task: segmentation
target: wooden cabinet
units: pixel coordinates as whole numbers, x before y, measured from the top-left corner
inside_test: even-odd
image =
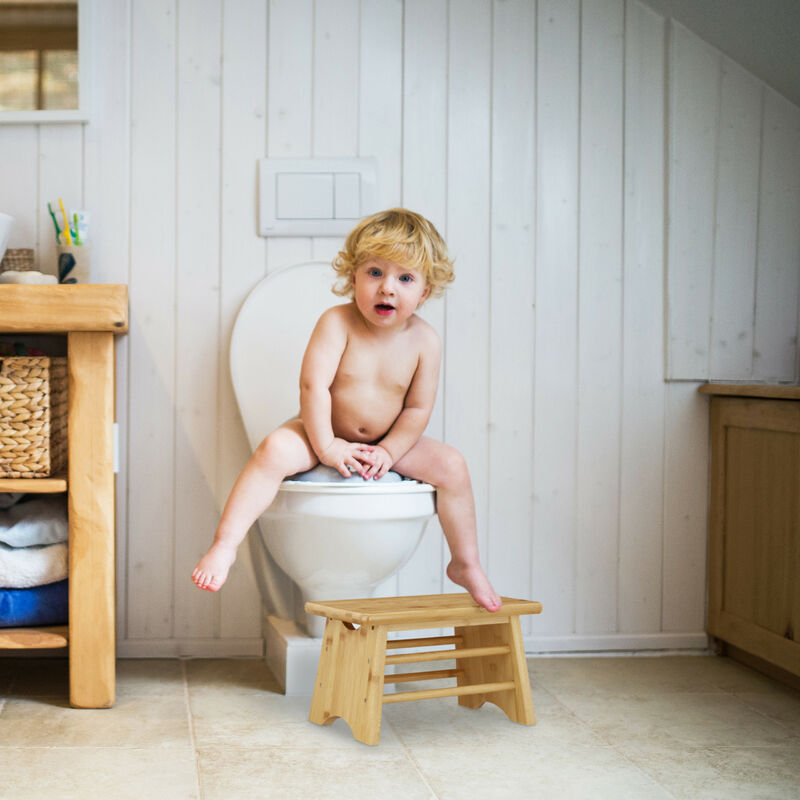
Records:
[[[68,475],[44,479],[0,479],[0,491],[68,492],[69,537],[69,626],[50,628],[0,629],[0,648],[38,648],[69,647],[70,701],[74,707],[99,708],[112,706],[115,698],[115,491],[113,465],[114,382],[114,336],[128,331],[127,287],[123,285],[74,285],[66,286],[0,285],[0,333],[32,333],[65,334],[67,338],[68,388]]]
[[[730,646],[796,676],[800,676],[800,387],[733,386],[708,384],[700,389],[711,396],[711,488],[709,530],[709,563],[708,632]]]

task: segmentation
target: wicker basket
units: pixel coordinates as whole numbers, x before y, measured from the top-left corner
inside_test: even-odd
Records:
[[[16,478],[43,477],[64,471],[67,459],[67,373],[66,358],[30,357],[0,357],[0,477]]]
[[[6,250],[5,254],[0,263],[0,272],[7,271],[32,271],[34,268],[34,250],[30,248],[16,248]]]

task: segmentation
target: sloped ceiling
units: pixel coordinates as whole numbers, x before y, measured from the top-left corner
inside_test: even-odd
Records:
[[[741,65],[795,104],[800,106],[800,0],[641,0],[664,17],[674,19]]]

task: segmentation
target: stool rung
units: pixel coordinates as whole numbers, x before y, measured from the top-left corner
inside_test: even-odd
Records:
[[[452,669],[445,670],[439,670],[409,673],[401,673],[384,676],[384,684],[397,683],[422,680],[431,680],[457,677],[464,670]]]
[[[389,694],[384,694],[382,700],[384,704],[403,702],[443,697],[493,693],[516,689],[515,681],[506,681],[508,682],[488,683],[439,689],[435,689]]]
[[[443,636],[439,637],[426,637],[410,639],[387,640],[386,645],[386,649],[395,649],[425,646],[459,644],[463,643],[463,637],[459,636]]]
[[[384,662],[388,665],[406,663],[415,663],[440,660],[472,658],[493,655],[509,654],[511,650],[509,645],[456,649],[418,653],[387,655]]]

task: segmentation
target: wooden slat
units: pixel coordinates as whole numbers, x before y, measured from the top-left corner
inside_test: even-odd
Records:
[[[456,669],[447,669],[445,670],[437,670],[406,673],[400,673],[384,676],[384,684],[398,683],[427,680],[445,679],[457,677],[462,673],[462,670]]]
[[[477,658],[492,655],[501,655],[510,653],[510,645],[501,645],[503,646],[482,647],[458,649],[452,649],[419,653],[400,654],[387,656],[385,662],[388,665],[455,659]]]
[[[118,284],[52,285],[2,284],[0,288],[0,332],[22,333],[26,332],[45,333],[63,333],[71,331],[102,331],[120,334],[128,331],[128,309],[127,286]]]
[[[431,637],[425,637],[406,639],[400,639],[387,641],[386,649],[394,649],[429,646],[462,644],[463,638],[459,636],[433,636]]]
[[[69,640],[68,626],[55,626],[53,627],[27,628],[16,628],[0,629],[0,649],[41,649],[60,648],[68,646]]]
[[[49,493],[59,493],[67,491],[67,476],[59,475],[47,478],[0,478],[0,492]]]
[[[515,689],[514,681],[505,682],[477,684],[477,685],[425,690],[388,694],[383,694],[383,704],[387,704],[445,697],[478,694],[486,694],[500,692]]]

